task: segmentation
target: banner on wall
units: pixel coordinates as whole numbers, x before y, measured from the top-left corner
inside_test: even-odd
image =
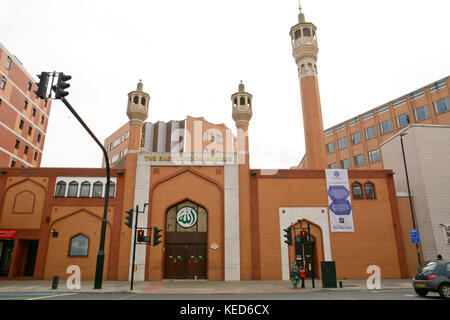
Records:
[[[327,191],[329,204],[330,218],[331,232],[354,232],[354,228],[352,214],[352,208],[350,200],[350,192],[348,178],[348,171],[345,169],[326,169],[326,173]]]

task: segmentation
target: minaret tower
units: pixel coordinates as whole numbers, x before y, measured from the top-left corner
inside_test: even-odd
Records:
[[[251,230],[250,195],[250,177],[249,154],[249,145],[248,132],[249,122],[252,117],[252,94],[245,92],[245,87],[241,80],[239,86],[239,90],[231,96],[232,104],[232,117],[236,124],[237,132],[237,154],[238,164],[239,186],[239,213],[240,243],[240,255],[241,275],[240,280],[252,280],[252,258],[251,235],[247,230]]]
[[[148,118],[148,109],[150,97],[149,94],[143,91],[143,83],[139,80],[136,90],[128,93],[127,111],[126,112],[129,119],[129,138],[127,155],[126,155],[124,183],[123,202],[122,214],[124,215],[125,211],[135,207],[135,196],[136,174],[138,156],[141,146],[143,122]],[[130,228],[124,225],[126,221],[122,217],[121,231],[122,237],[120,243],[119,270],[118,278],[122,280],[129,279],[130,270],[131,266],[130,261],[130,245],[133,235]]]
[[[305,21],[305,17],[301,10],[301,5],[298,17],[298,23],[290,29],[290,34],[292,42],[293,56],[298,67],[298,74],[300,79],[300,83],[302,106],[306,151],[306,165],[307,169],[326,169],[326,159],[323,130],[323,125],[317,73],[317,64],[318,46],[316,34],[316,28],[313,23]]]

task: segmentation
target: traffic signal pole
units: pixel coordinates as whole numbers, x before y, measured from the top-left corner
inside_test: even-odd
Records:
[[[63,96],[60,99],[81,124],[100,147],[102,150],[105,160],[107,176],[107,180],[105,194],[104,209],[102,222],[101,229],[99,249],[97,257],[96,271],[95,276],[94,289],[101,289],[102,287],[103,272],[104,266],[104,257],[105,255],[104,250],[106,233],[107,223],[107,213],[109,197],[110,183],[110,169],[109,158],[107,153],[103,145],[97,138],[90,129],[73,108],[67,100]]]
[[[138,219],[139,209],[138,205],[136,205],[135,220],[134,231],[133,250],[132,264],[131,279],[130,289],[131,291],[133,290],[134,282],[135,262],[136,247],[137,239],[137,233]]]

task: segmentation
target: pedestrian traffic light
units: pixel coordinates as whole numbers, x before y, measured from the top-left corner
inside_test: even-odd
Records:
[[[138,230],[137,238],[137,242],[145,242],[144,230],[140,229],[142,230]]]
[[[306,230],[301,230],[300,235],[300,243],[306,243],[304,244],[308,243],[307,234]]]
[[[50,73],[48,72],[41,72],[41,74],[36,76],[39,78],[40,82],[36,83],[37,87],[37,90],[34,91],[38,97],[42,99],[47,99],[47,92],[50,75]]]
[[[124,218],[128,221],[124,224],[126,225],[130,228],[132,228],[133,220],[133,209],[130,209],[126,211],[127,216]]]
[[[153,246],[157,246],[157,245],[162,242],[158,239],[162,237],[162,236],[163,235],[159,234],[162,230],[162,229],[156,227],[156,225],[153,229]]]
[[[56,84],[55,91],[55,99],[60,99],[68,95],[69,93],[66,91],[64,90],[70,87],[70,84],[66,82],[69,81],[72,77],[69,75],[65,75],[64,73],[60,73],[58,77],[57,86]]]
[[[290,247],[292,244],[292,232],[291,228],[287,228],[282,230],[285,232],[284,238],[285,236],[286,240],[284,242],[288,244]]]

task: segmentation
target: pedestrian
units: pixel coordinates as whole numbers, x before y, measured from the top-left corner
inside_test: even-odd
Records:
[[[299,274],[302,284],[301,283],[301,288],[305,288],[305,283],[306,273],[304,268],[302,267],[300,267]]]
[[[299,268],[296,263],[297,262],[293,261],[291,267],[291,273],[290,271],[291,281],[292,283],[294,288],[298,288],[297,287],[299,280],[300,275],[299,272]]]
[[[437,260],[443,260],[442,255],[438,254],[437,256]]]

